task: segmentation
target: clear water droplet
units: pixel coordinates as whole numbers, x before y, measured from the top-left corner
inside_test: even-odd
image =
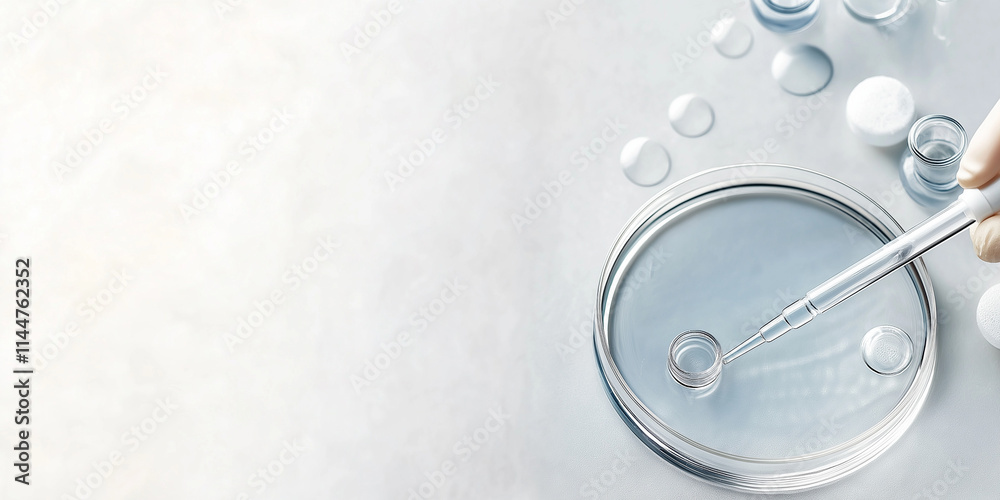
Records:
[[[715,25],[711,31],[711,40],[717,51],[722,55],[729,58],[739,58],[746,54],[752,46],[754,38],[751,29],[745,24],[731,17],[726,17],[719,20]]]
[[[670,171],[671,161],[669,154],[662,145],[645,137],[631,139],[623,148],[620,159],[625,176],[634,183],[641,186],[653,186],[663,181]]]
[[[674,99],[671,103],[668,110],[668,119],[673,129],[678,133],[687,137],[698,137],[708,132],[714,124],[714,111],[710,104],[703,98],[695,94],[685,94]]]
[[[813,94],[823,89],[832,80],[833,70],[832,62],[827,54],[815,46],[804,44],[796,44],[782,49],[775,56],[772,62],[772,74],[774,78],[784,90],[794,95],[804,96]]]
[[[862,341],[862,356],[868,367],[877,373],[884,375],[896,375],[905,370],[912,360],[913,345],[910,337],[902,330],[893,326],[878,326],[867,332]]]

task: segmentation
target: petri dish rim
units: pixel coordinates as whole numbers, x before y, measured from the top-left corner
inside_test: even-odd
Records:
[[[688,177],[664,189],[636,212],[618,236],[609,254],[602,273],[595,311],[594,341],[596,355],[605,389],[617,412],[641,441],[672,464],[700,479],[735,490],[753,492],[795,492],[819,487],[846,476],[873,460],[899,439],[916,417],[929,391],[934,371],[936,351],[936,310],[932,288],[925,266],[919,259],[905,268],[922,302],[926,337],[914,378],[896,405],[874,426],[838,446],[810,454],[782,459],[744,457],[714,450],[695,442],[666,425],[631,391],[617,367],[611,353],[608,318],[610,291],[623,258],[638,253],[632,251],[668,213],[696,209],[700,199],[717,192],[738,187],[791,188],[822,201],[856,219],[885,241],[902,233],[902,228],[880,205],[862,193],[828,176],[802,168],[773,164],[746,164],[712,169]]]

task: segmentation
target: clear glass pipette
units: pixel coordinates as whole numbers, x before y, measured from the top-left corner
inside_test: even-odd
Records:
[[[1000,182],[995,182],[980,189],[968,189],[954,202],[938,213],[930,217],[838,274],[806,293],[804,297],[784,308],[780,314],[760,328],[757,332],[722,357],[722,364],[727,364],[757,347],[806,324],[814,318],[867,287],[893,271],[908,264],[928,250],[957,234],[974,223],[1000,211]]]

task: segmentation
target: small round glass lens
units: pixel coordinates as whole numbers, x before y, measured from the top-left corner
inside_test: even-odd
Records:
[[[684,94],[674,99],[668,109],[668,119],[672,127],[678,134],[692,138],[704,135],[711,129],[714,123],[714,110],[707,100],[695,94]]]
[[[722,55],[728,58],[739,58],[746,54],[750,49],[753,43],[753,34],[749,27],[734,18],[727,17],[718,21],[711,30],[711,40],[717,51]]]
[[[625,176],[634,183],[640,186],[653,186],[663,181],[670,171],[671,161],[669,154],[663,146],[645,137],[640,137],[630,140],[623,148],[620,159]]]
[[[810,95],[820,91],[830,82],[833,74],[833,67],[832,62],[828,55],[820,49],[814,46],[805,44],[787,46],[777,53],[772,61],[772,76],[784,90],[793,95],[804,96]]]
[[[896,375],[905,370],[912,360],[913,347],[910,337],[902,330],[893,326],[878,326],[867,332],[862,342],[862,356],[865,362],[870,369],[882,375]]]

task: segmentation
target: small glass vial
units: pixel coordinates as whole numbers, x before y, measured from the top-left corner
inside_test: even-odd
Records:
[[[968,139],[964,128],[953,118],[942,115],[928,115],[917,120],[910,129],[908,136],[908,147],[904,152],[900,166],[902,183],[910,196],[921,205],[935,207],[955,199],[961,191],[956,178],[961,159],[967,147]]]
[[[952,28],[953,22],[952,18],[956,7],[955,0],[937,0],[936,5],[935,18],[933,26],[933,32],[936,38],[948,44],[951,40]]]
[[[815,20],[819,12],[820,0],[751,0],[752,11],[759,22],[770,31],[781,33],[788,33],[798,31],[806,28]]]

